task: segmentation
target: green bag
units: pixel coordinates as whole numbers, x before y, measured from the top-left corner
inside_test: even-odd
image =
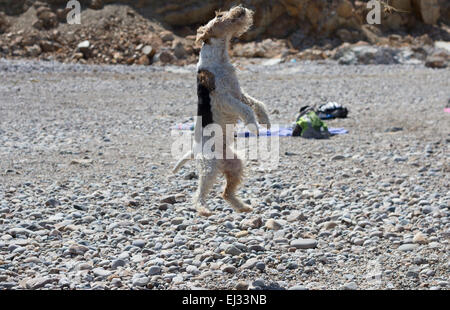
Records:
[[[325,139],[330,137],[330,133],[329,133],[327,125],[320,119],[314,111],[311,110],[304,114],[297,119],[295,127],[293,131],[293,136],[301,136],[305,138]]]

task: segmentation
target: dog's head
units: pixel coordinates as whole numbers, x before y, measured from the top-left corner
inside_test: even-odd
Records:
[[[245,8],[239,5],[232,8],[228,11],[222,12],[216,12],[216,17],[210,21],[204,26],[200,27],[197,31],[197,42],[207,42],[211,38],[220,38],[229,39],[232,37],[238,37],[247,31],[253,23],[253,11]]]

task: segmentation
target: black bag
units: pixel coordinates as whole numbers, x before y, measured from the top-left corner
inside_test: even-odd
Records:
[[[323,120],[327,119],[340,118],[346,118],[348,114],[348,109],[339,104],[335,102],[329,102],[329,103],[321,105],[317,110],[316,112],[319,118]]]

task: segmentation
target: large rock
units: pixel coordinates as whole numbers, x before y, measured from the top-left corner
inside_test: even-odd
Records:
[[[266,39],[261,42],[257,42],[241,43],[235,44],[233,48],[233,55],[237,57],[252,57],[271,58],[281,54],[286,50],[284,43],[274,40],[270,39]]]
[[[4,12],[0,12],[0,34],[4,33],[9,28],[9,24],[8,19],[5,13]]]
[[[50,29],[55,27],[58,26],[59,21],[58,20],[58,16],[48,8],[46,7],[41,7],[37,10],[36,14],[40,22],[39,25],[45,29]]]
[[[222,1],[206,0],[201,1],[167,1],[166,5],[162,5],[155,13],[162,15],[165,22],[173,26],[180,26],[204,23],[210,20],[214,16],[214,12],[221,8]]]
[[[337,8],[337,14],[341,17],[346,18],[350,18],[353,14],[353,6],[351,2],[347,0],[341,0]]]
[[[438,1],[439,0],[413,0],[413,2],[414,8],[416,12],[421,18],[424,23],[432,25],[437,23],[438,20],[440,16],[440,7]]]

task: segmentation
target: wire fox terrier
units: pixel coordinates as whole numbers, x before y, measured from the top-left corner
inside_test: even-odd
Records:
[[[200,146],[202,151],[206,140],[202,138],[205,130],[208,125],[220,126],[224,135],[222,141],[222,156],[218,158],[208,158],[201,152],[189,151],[177,164],[173,170],[174,174],[189,160],[194,156],[197,161],[199,176],[198,188],[194,198],[194,203],[199,215],[208,216],[212,214],[207,206],[206,199],[219,173],[224,174],[227,182],[222,197],[238,212],[251,212],[252,208],[240,200],[235,193],[243,178],[244,163],[232,150],[232,140],[226,128],[230,126],[234,127],[240,118],[254,134],[258,135],[257,119],[259,123],[270,128],[270,123],[267,111],[264,104],[244,93],[239,84],[234,66],[230,62],[228,51],[229,43],[232,37],[238,37],[247,31],[253,22],[253,11],[237,5],[228,11],[216,13],[216,17],[197,30],[197,42],[202,42],[199,60],[197,67],[197,87],[198,101],[197,120],[195,126],[194,150]]]

